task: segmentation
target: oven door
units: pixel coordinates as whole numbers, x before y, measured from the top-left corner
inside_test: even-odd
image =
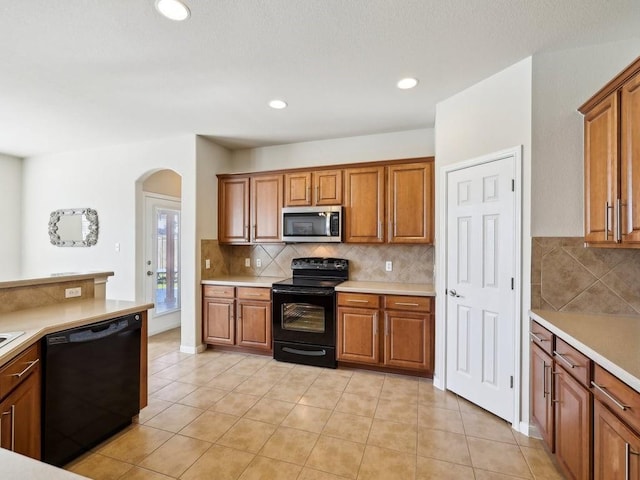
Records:
[[[274,341],[291,342],[313,345],[328,346],[335,347],[335,301],[336,295],[334,289],[328,289],[308,287],[279,287],[273,286],[272,305],[273,333]]]

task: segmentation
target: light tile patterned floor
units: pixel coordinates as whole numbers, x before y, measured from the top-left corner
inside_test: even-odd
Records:
[[[277,362],[267,357],[209,350],[196,356],[179,353],[179,330],[174,330],[149,338],[149,406],[140,413],[138,422],[66,467],[70,470],[97,480],[203,480],[207,479],[224,480],[325,480],[354,479],[415,480],[559,479],[563,478],[539,441],[518,434],[506,423],[453,394],[436,390],[428,379],[347,369],[332,370]]]

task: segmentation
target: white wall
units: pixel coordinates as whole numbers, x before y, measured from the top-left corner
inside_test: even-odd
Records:
[[[522,166],[523,238],[522,251],[523,259],[521,280],[522,300],[521,328],[526,331],[526,314],[530,305],[530,241],[531,139],[532,58],[529,57],[440,103],[436,107],[435,145],[436,149],[436,230],[438,237],[436,244],[436,256],[440,273],[446,265],[443,248],[438,248],[443,245],[442,222],[439,205],[444,205],[442,181],[442,170],[444,166],[479,157],[495,152],[522,145]],[[444,297],[440,294],[436,299],[436,359],[435,382],[443,383],[445,359],[444,355],[445,305]],[[528,422],[528,354],[523,352],[520,376],[521,388],[521,410],[524,422]],[[445,290],[444,276],[441,272],[436,278],[436,286],[438,293]]]
[[[380,134],[305,142],[244,150],[234,151],[232,155],[232,163],[230,173],[261,171],[290,168],[363,162],[383,160],[433,156],[435,152],[434,143],[434,129],[421,129]]]
[[[0,191],[2,195],[0,203],[0,216],[3,220],[2,234],[0,234],[0,281],[21,278],[21,240],[23,160],[16,157],[0,154]]]
[[[537,55],[533,56],[533,91],[532,198],[536,199],[532,206],[532,236],[583,236],[583,196],[583,117],[576,109],[637,57],[640,51],[640,38],[630,41],[605,44]]]

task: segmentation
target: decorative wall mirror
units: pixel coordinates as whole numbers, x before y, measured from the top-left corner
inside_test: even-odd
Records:
[[[96,244],[98,236],[98,215],[96,210],[87,208],[85,209],[64,209],[53,211],[50,216],[49,225],[48,229],[50,238],[50,242],[54,245],[62,247],[88,247]]]

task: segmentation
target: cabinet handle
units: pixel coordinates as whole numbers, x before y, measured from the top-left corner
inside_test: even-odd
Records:
[[[373,333],[374,337],[377,336],[378,332],[378,324],[377,317],[374,317],[373,326]]]
[[[547,365],[545,361],[543,359],[543,398],[547,398],[546,397],[549,392],[547,392],[547,382],[546,380],[547,376],[546,372],[548,367],[549,369],[550,365]]]
[[[630,473],[630,456],[632,455],[639,456],[640,454],[639,452],[635,452],[631,450],[631,447],[629,443],[625,442],[625,480],[631,480]]]
[[[305,199],[305,201],[310,201],[311,199],[311,186],[309,186],[308,185],[306,194]]]
[[[381,239],[382,237],[382,223],[380,220],[378,223],[378,233],[377,238]]]
[[[612,395],[606,391],[606,387],[598,385],[598,384],[593,381],[591,381],[591,385],[611,401],[619,408],[624,411],[631,408],[629,405],[626,405],[622,403],[618,400]]]
[[[554,387],[555,383],[553,379],[553,375],[560,375],[562,371],[557,371],[551,370],[552,377],[551,380],[551,386],[550,391],[551,403],[560,403],[560,400],[556,399],[553,398],[555,393],[555,389]]]
[[[0,416],[0,442],[2,438],[1,430],[2,417],[9,415],[11,416],[11,442],[9,450],[14,451],[15,447],[15,405],[11,405],[10,410],[6,412],[3,412]]]
[[[403,302],[396,302],[396,305],[409,306],[415,307],[419,307],[419,304],[415,303]]]
[[[535,340],[536,341],[540,342],[544,342],[548,341],[548,339],[542,338],[535,334],[536,333],[530,332],[529,333],[531,338]]]
[[[616,225],[615,232],[614,230],[615,235],[614,239],[616,243],[620,243],[622,235],[621,218],[621,203],[619,198],[617,199],[616,200],[616,208],[615,212],[616,216]]]
[[[604,240],[606,241],[608,240],[609,232],[609,204],[608,200],[605,204],[604,217]]]
[[[578,367],[580,366],[572,363],[568,360],[561,354],[554,350],[554,355],[561,360],[569,367],[573,369],[574,368]]]
[[[389,334],[389,324],[388,319],[389,318],[385,317],[384,328],[385,326],[385,336],[388,336]]]
[[[260,296],[263,294],[255,293],[246,293],[243,295],[250,296]]]
[[[30,362],[29,361],[27,366],[22,372],[18,373],[15,373],[9,376],[20,378],[25,374],[35,365],[39,362],[39,358],[35,360]]]
[[[317,185],[316,188],[316,196],[315,203],[316,203],[320,200],[319,193],[319,185]]]
[[[351,299],[347,299],[347,302],[356,303],[369,303],[369,301],[367,300]]]

